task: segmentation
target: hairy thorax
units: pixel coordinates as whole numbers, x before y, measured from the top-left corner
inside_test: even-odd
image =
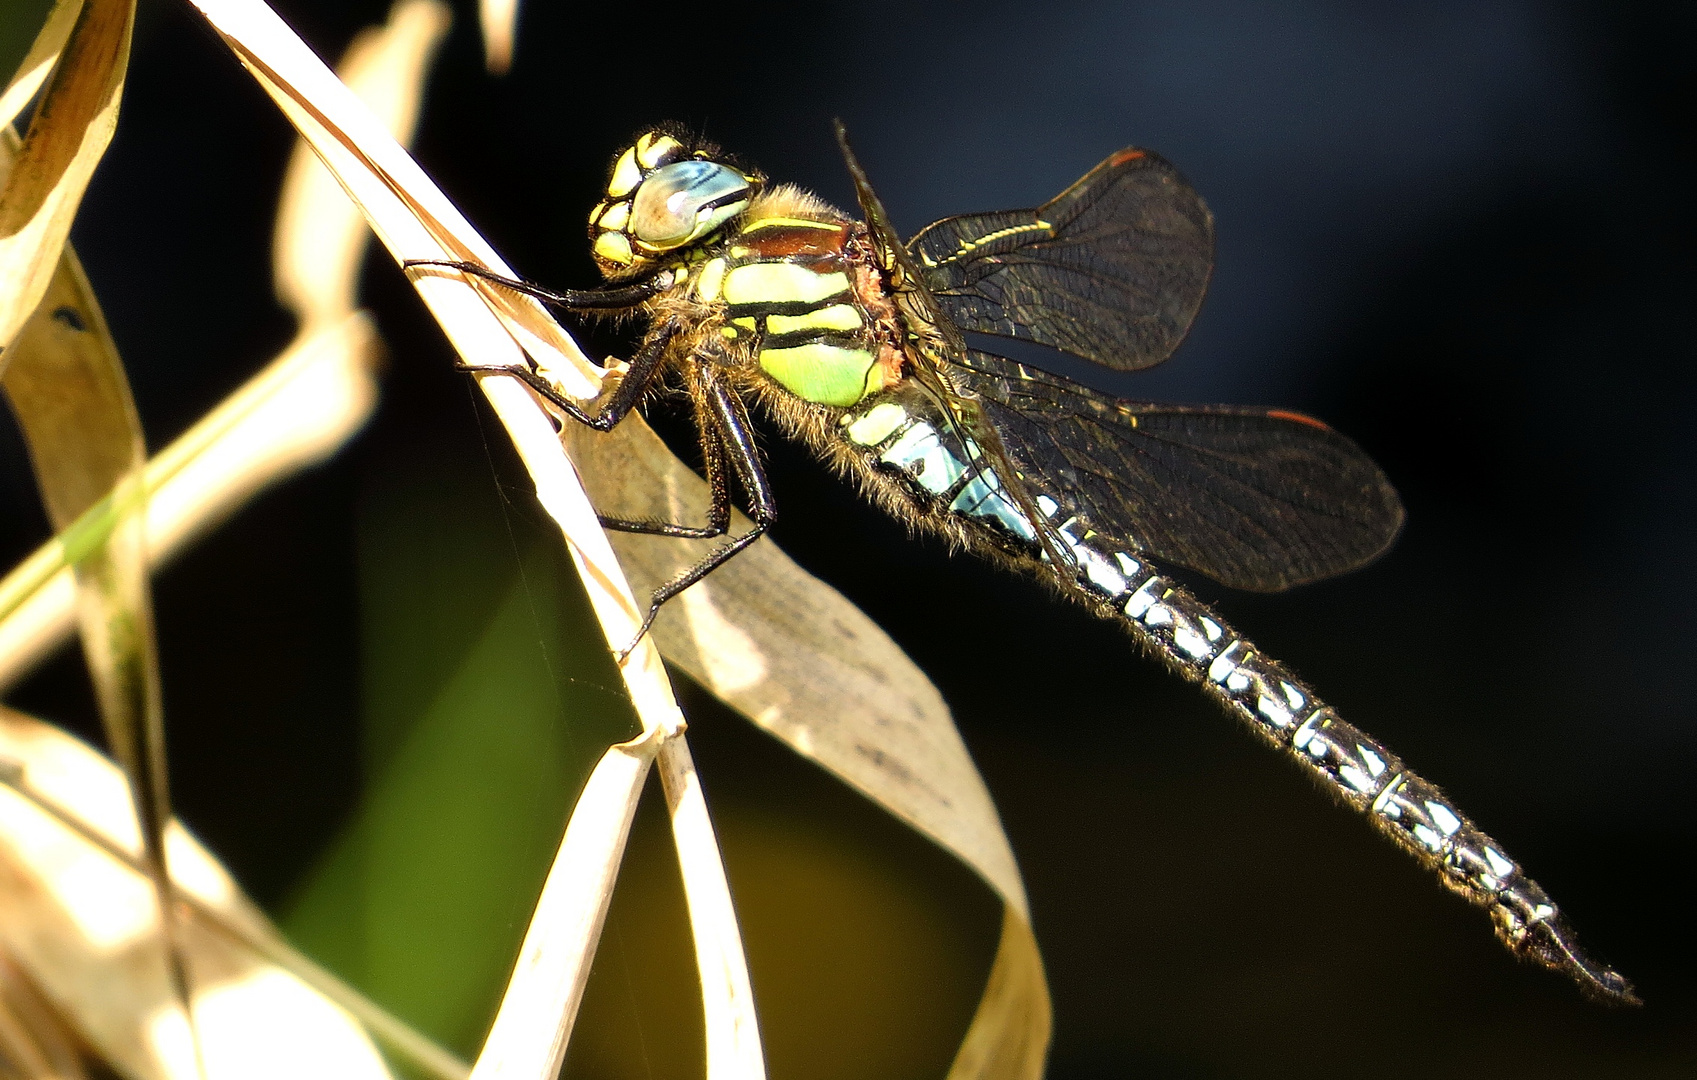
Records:
[[[764,400],[781,395],[830,410],[850,407],[901,382],[904,364],[895,311],[864,238],[864,227],[818,199],[793,187],[780,187],[756,199],[721,243],[694,252],[671,269],[674,284],[651,304],[656,326],[665,320],[692,328],[672,349],[678,357],[692,356],[719,363]]]
[[[860,485],[875,502],[916,528],[958,544],[1035,570],[1034,533],[1025,515],[1007,497],[976,442],[915,374],[914,351],[943,351],[947,343],[926,337],[927,323],[904,312],[878,266],[863,225],[797,188],[780,187],[755,200],[720,243],[698,249],[668,268],[673,284],[649,305],[654,325],[684,327],[667,350],[673,365],[713,364],[792,436],[800,439]]]

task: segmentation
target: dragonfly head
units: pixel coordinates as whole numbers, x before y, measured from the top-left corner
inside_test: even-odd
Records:
[[[744,210],[763,185],[764,177],[729,164],[712,145],[690,145],[663,130],[644,133],[615,159],[602,202],[589,215],[594,258],[607,277],[622,276],[712,235]]]

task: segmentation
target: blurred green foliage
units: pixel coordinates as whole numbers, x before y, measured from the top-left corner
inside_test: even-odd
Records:
[[[488,474],[433,471],[418,483],[379,491],[363,506],[359,547],[365,783],[362,803],[292,902],[284,924],[306,947],[407,1019],[461,1051],[474,1051],[485,1030],[573,800],[603,747],[633,732],[630,710],[616,692],[617,678],[558,541],[528,534],[515,537],[498,517],[485,521],[465,508],[488,504]],[[556,676],[556,672],[595,670],[589,682]]]
[[[402,1017],[471,1059],[481,1044],[572,803],[605,745],[635,733],[634,716],[556,533],[513,480],[513,503],[497,504],[481,454],[452,455],[437,446],[368,487],[358,514],[365,784],[357,809],[285,908],[284,927],[302,946]],[[684,707],[741,919],[773,1077],[931,1079],[945,1073],[983,985],[998,932],[1000,905],[973,875],[941,850],[686,683]],[[631,841],[567,1061],[566,1076],[630,1079],[699,1074],[702,1058],[701,1009],[685,903],[658,781],[651,780]]]

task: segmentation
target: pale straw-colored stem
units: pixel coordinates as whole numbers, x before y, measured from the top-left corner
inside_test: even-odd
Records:
[[[374,230],[397,261],[475,259],[499,273],[511,271],[357,99],[266,6],[256,0],[192,0],[366,214]],[[521,964],[502,1003],[502,1014],[527,1017],[525,1023],[498,1024],[474,1072],[481,1079],[550,1080],[569,1035],[628,824],[627,814],[610,812],[635,786],[628,769],[622,773],[627,785],[603,784],[578,801],[564,844],[580,843],[601,857],[607,879],[592,894],[572,889],[560,903],[539,907],[529,932],[536,940],[567,943],[548,963],[565,965],[565,975],[538,980]],[[538,499],[560,526],[610,648],[629,647],[643,615],[549,418],[533,395],[514,379],[486,373],[478,381],[535,482]],[[571,394],[588,399],[598,386],[598,374],[541,305],[454,275],[414,272],[414,284],[466,364],[487,370],[535,362]],[[681,733],[683,722],[657,649],[646,637],[627,654],[620,669],[644,729],[644,747]],[[735,1030],[709,1033],[709,1046],[738,1042],[757,1031],[750,996],[707,1004],[708,1020]],[[764,1073],[746,1068],[750,1054],[709,1054],[709,1080],[758,1080]],[[720,920],[713,933],[738,935],[728,901],[691,914]],[[722,993],[723,980],[702,986],[704,996]],[[715,852],[711,869],[718,870],[718,888],[729,898]],[[696,829],[693,842],[712,842]]]

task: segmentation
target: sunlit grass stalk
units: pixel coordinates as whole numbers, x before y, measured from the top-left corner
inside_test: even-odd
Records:
[[[472,258],[500,272],[510,272],[491,248],[356,100],[266,6],[247,0],[201,0],[196,4],[365,212],[374,230],[398,262]],[[488,373],[477,380],[535,482],[538,500],[561,527],[610,649],[627,651],[619,667],[648,741],[681,740],[684,723],[653,639],[635,640],[643,615],[578,478],[537,398],[515,380]],[[467,366],[495,370],[537,360],[579,398],[593,397],[599,374],[542,307],[527,298],[494,296],[480,284],[430,274],[414,278],[415,285]],[[523,959],[501,1007],[528,1016],[521,1048],[506,1040],[500,1016],[474,1076],[551,1078],[573,1021],[600,927],[600,916],[574,905],[562,911],[549,906],[537,909],[545,925],[532,925],[532,939],[562,942],[560,956],[527,955],[535,965],[561,965],[573,974],[569,992],[537,995]],[[681,853],[692,922],[714,921],[697,932],[698,939],[719,943],[711,955],[697,954],[704,970],[732,963],[740,969],[738,979],[703,978],[710,1080],[733,1076],[755,1080],[765,1075],[753,1006],[729,893],[715,846],[711,854]],[[590,785],[567,828],[567,843],[592,828],[609,882],[622,852],[632,787]],[[711,832],[679,825],[680,844],[712,844]],[[675,800],[674,815],[691,816],[692,797]],[[604,912],[607,895],[582,898]],[[548,924],[558,919],[564,926],[557,936]]]

